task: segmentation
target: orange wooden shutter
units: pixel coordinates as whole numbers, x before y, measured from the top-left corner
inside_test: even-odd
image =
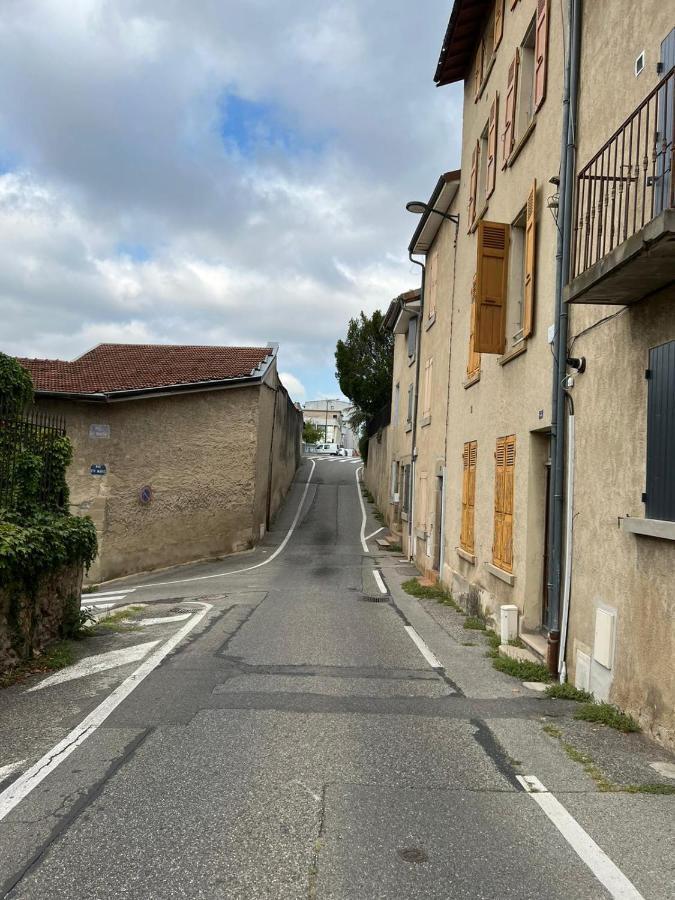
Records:
[[[476,283],[476,302],[477,310],[474,349],[478,353],[502,354],[504,349],[509,240],[510,231],[509,224],[481,221],[478,227]]]
[[[515,434],[510,436],[498,438],[496,443],[495,462],[494,534],[493,547],[493,564],[507,571],[512,571],[513,561],[513,520],[514,498],[515,447],[516,441]]]
[[[476,212],[476,203],[478,180],[478,167],[480,148],[480,142],[477,140],[472,156],[471,171],[470,175],[469,186],[468,219],[469,231],[474,221]]]
[[[498,438],[496,443],[495,460],[494,516],[493,562],[498,567],[502,568],[503,528],[503,506],[505,463],[505,438]]]
[[[548,0],[538,0],[536,21],[535,46],[534,105],[535,112],[540,108],[545,98],[546,90],[547,60],[548,18]]]
[[[472,294],[471,309],[469,350],[467,362],[467,377],[470,378],[475,375],[480,371],[480,354],[475,352],[475,337],[477,312],[476,295],[476,276],[474,275],[472,287]]]
[[[502,39],[503,33],[504,3],[504,0],[496,0],[495,8],[494,29],[494,40],[493,45],[495,51]]]
[[[477,455],[477,441],[464,443],[463,460],[462,518],[460,544],[467,552],[474,553],[474,522],[475,500],[475,479]]]
[[[535,277],[536,227],[536,180],[535,178],[528,198],[526,216],[525,239],[524,307],[523,312],[523,337],[527,338],[532,334],[534,317]]]
[[[463,452],[463,469],[462,492],[462,510],[461,521],[460,546],[469,552],[468,547],[468,499],[469,477],[469,444],[465,442]]]
[[[496,172],[498,108],[498,94],[496,94],[490,109],[488,129],[487,150],[488,154],[486,172],[486,200],[491,195],[495,188]]]
[[[506,168],[507,162],[515,143],[515,131],[514,124],[516,109],[516,100],[519,58],[517,50],[508,70],[507,87],[505,106],[505,116],[504,129],[502,133],[502,168]]]
[[[477,100],[482,82],[483,73],[484,51],[484,44],[482,38],[478,46],[476,57],[474,75],[474,99]]]

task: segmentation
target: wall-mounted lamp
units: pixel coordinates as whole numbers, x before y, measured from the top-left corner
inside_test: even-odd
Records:
[[[567,365],[571,368],[577,371],[578,374],[582,374],[586,368],[586,358],[582,356],[583,357],[568,357],[566,360]]]
[[[406,210],[414,214],[420,215],[428,212],[432,212],[437,214],[444,218],[453,222],[457,225],[459,224],[459,215],[449,214],[432,207],[428,204],[421,201],[411,201],[406,204]]]

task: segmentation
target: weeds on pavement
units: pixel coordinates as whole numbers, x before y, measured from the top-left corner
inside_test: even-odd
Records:
[[[634,718],[608,703],[594,703],[590,702],[583,705],[575,714],[575,719],[601,724],[625,733],[640,732],[641,728]]]
[[[449,606],[459,612],[463,612],[453,599],[451,594],[439,585],[428,586],[420,584],[417,578],[412,578],[402,583],[401,587],[409,594],[419,599],[430,599],[445,605]]]
[[[463,624],[463,628],[469,630],[474,630],[487,631],[485,620],[477,616],[467,616]]]
[[[588,692],[577,688],[569,682],[551,684],[547,687],[545,692],[548,697],[556,699],[560,699],[571,700],[579,702],[588,703],[593,701],[593,696]]]
[[[508,657],[503,657],[499,655],[493,658],[493,666],[499,671],[517,678],[521,681],[544,682],[551,682],[551,676],[546,666],[542,664],[526,660],[519,660]]]
[[[72,664],[74,659],[73,645],[71,641],[60,641],[52,644],[45,649],[41,655],[21,662],[8,671],[0,675],[0,688],[4,688],[22,681],[29,676],[59,670]]]

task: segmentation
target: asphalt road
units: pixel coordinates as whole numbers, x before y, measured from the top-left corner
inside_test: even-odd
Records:
[[[30,692],[6,692],[0,752],[28,760],[19,780],[0,778],[0,895],[11,898],[317,898],[575,898],[671,896],[673,797],[600,796],[588,777],[542,734],[540,722],[552,702],[513,688],[513,681],[487,667],[467,641],[455,639],[397,585],[411,573],[404,562],[362,547],[362,504],[352,460],[305,461],[273,530],[255,551],[219,562],[197,565],[105,587],[115,602],[145,602],[157,617],[183,615],[151,632],[161,658],[148,657],[141,677],[138,662]],[[525,764],[564,808],[560,828],[518,779]],[[133,633],[121,637],[123,648],[151,638]],[[641,842],[635,837],[660,821],[659,834]],[[363,531],[367,535],[380,526],[368,516]]]

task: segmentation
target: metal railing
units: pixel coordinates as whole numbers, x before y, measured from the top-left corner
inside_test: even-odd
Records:
[[[581,171],[576,178],[575,220],[571,278],[576,277],[611,252],[665,209],[673,206],[673,165],[675,126],[675,67],[673,67]]]
[[[54,490],[61,470],[52,450],[55,438],[66,436],[65,420],[60,417],[49,415],[33,410],[19,414],[0,405],[0,508],[13,510],[22,504],[20,494],[25,483],[27,465],[35,458],[38,466],[37,502],[47,506],[60,506],[62,498],[54,498]]]

